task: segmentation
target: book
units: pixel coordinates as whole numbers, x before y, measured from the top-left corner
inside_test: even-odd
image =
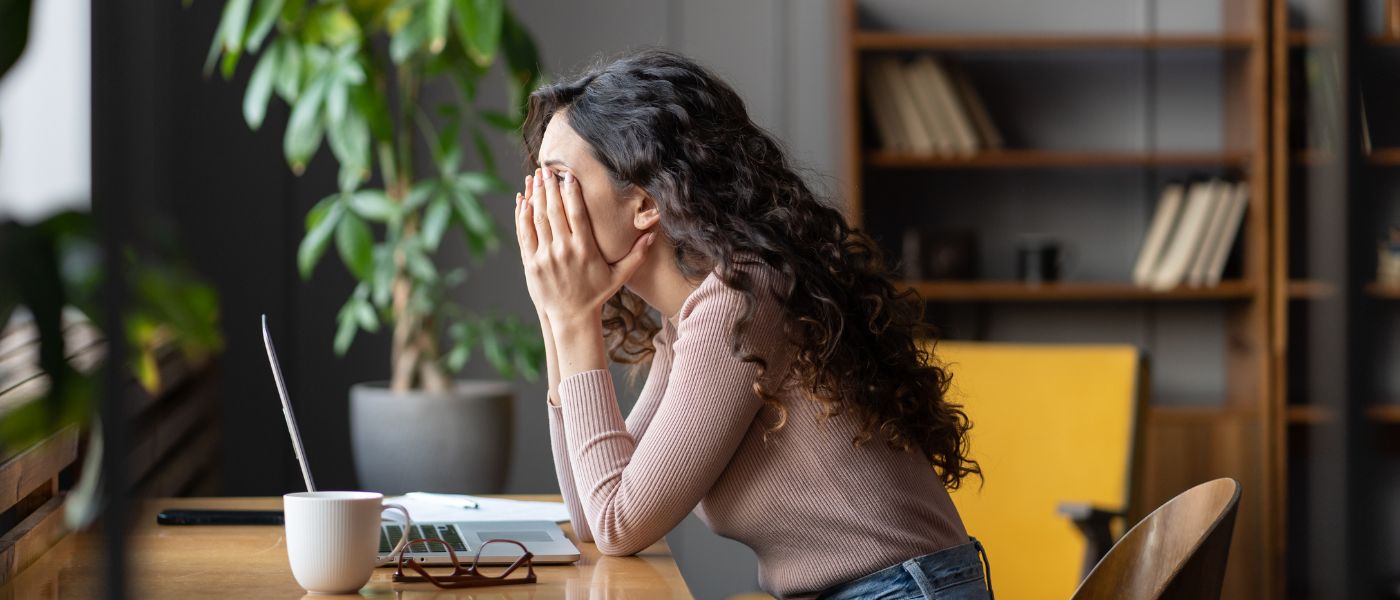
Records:
[[[1217,195],[1216,188],[1223,183],[1215,179],[1205,182],[1194,183],[1190,186],[1178,225],[1174,230],[1151,280],[1149,287],[1155,290],[1169,290],[1182,283],[1188,272],[1196,253],[1200,250],[1201,242],[1214,201]]]
[[[1225,235],[1224,231],[1226,216],[1232,206],[1233,186],[1227,183],[1213,187],[1213,198],[1199,246],[1185,278],[1185,283],[1191,287],[1200,287],[1206,282],[1208,270],[1213,260],[1215,246],[1219,238]]]
[[[1218,285],[1222,278],[1225,265],[1235,241],[1238,236],[1249,201],[1249,190],[1246,182],[1238,182],[1233,187],[1229,202],[1229,208],[1226,214],[1222,231],[1222,235],[1217,238],[1207,272],[1205,285],[1210,286]]]
[[[1149,286],[1165,245],[1178,220],[1185,190],[1184,183],[1170,183],[1164,188],[1157,204],[1133,270],[1132,279],[1137,286]]]
[[[884,82],[885,70],[878,65],[882,59],[870,59],[865,64],[863,81],[868,101],[868,107],[882,148],[891,151],[905,151],[909,149],[909,145],[903,133],[898,117],[898,112],[892,97],[888,94],[889,86]]]
[[[937,104],[941,109],[943,120],[950,128],[950,145],[953,152],[960,155],[970,155],[978,152],[978,142],[974,126],[955,91],[949,75],[941,63],[930,56],[924,55],[914,62],[922,67],[925,77],[933,86]]]
[[[904,67],[904,74],[914,92],[930,138],[933,143],[935,155],[949,155],[955,153],[955,141],[953,137],[953,126],[946,113],[932,75],[926,68],[926,63],[922,59],[909,62]]]
[[[928,133],[932,128],[925,120],[918,107],[918,103],[905,71],[899,60],[893,57],[886,57],[879,62],[885,74],[882,79],[888,87],[887,93],[893,98],[897,107],[900,128],[908,140],[911,153],[931,154],[936,150],[932,140]]]
[[[1000,132],[997,128],[980,96],[964,71],[955,65],[949,64],[949,71],[957,94],[961,99],[966,111],[972,122],[976,131],[980,148],[984,150],[999,150],[1005,145]]]

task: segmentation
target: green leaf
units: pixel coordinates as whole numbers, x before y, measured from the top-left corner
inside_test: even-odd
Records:
[[[293,171],[299,174],[304,170],[305,166],[320,145],[324,130],[323,122],[321,118],[322,101],[325,95],[327,83],[324,77],[317,77],[310,84],[293,107],[284,137],[284,152]]]
[[[377,331],[380,325],[378,317],[373,308],[368,302],[362,299],[352,299],[353,312],[356,320],[363,329],[372,333]]]
[[[457,344],[444,359],[445,367],[450,371],[455,372],[459,371],[463,368],[470,358],[470,347],[463,344]]]
[[[481,130],[474,125],[471,129],[472,139],[483,166],[488,171],[494,173],[497,169],[493,151],[491,149],[487,140]]]
[[[388,106],[383,95],[376,93],[371,85],[356,85],[350,89],[350,98],[351,106],[368,122],[373,139],[391,144],[393,140],[393,127]]]
[[[427,0],[425,10],[427,21],[428,49],[431,54],[437,54],[443,50],[446,41],[449,10],[451,5],[449,0]]]
[[[416,183],[410,191],[405,200],[402,209],[406,213],[416,210],[424,205],[439,191],[440,185],[439,180],[429,179],[425,179]]]
[[[405,260],[408,271],[415,279],[425,283],[435,282],[437,278],[437,271],[435,266],[429,258],[424,254],[422,249],[416,245],[405,245]]]
[[[382,190],[367,190],[359,190],[349,198],[350,208],[357,214],[367,220],[374,222],[386,222],[399,217],[399,206]]]
[[[358,328],[356,319],[352,312],[343,308],[338,316],[338,326],[333,345],[335,353],[339,356],[343,356],[348,350],[355,337]]]
[[[488,250],[494,250],[498,242],[496,238],[494,226],[489,216],[480,204],[475,195],[465,189],[458,187],[451,196],[455,210],[464,228],[468,243],[474,253],[479,255]]]
[[[414,10],[406,23],[398,32],[394,34],[390,44],[390,55],[393,62],[397,64],[402,64],[424,47],[429,37],[428,25],[426,12],[422,10]]]
[[[326,117],[333,128],[337,124],[345,118],[348,102],[348,89],[346,83],[337,79],[331,79],[327,86],[325,106]]]
[[[493,60],[501,41],[502,27],[505,9],[503,0],[455,0],[457,33],[469,58],[480,66],[489,66]]]
[[[345,212],[337,225],[335,238],[338,251],[343,262],[353,275],[358,279],[364,280],[370,278],[373,258],[373,242],[372,233],[367,223],[352,212]]]
[[[377,244],[374,249],[374,270],[371,280],[371,298],[375,305],[383,308],[388,306],[391,299],[393,278],[395,274],[396,267],[394,263],[392,247],[387,244]]]
[[[307,214],[307,232],[298,249],[298,263],[299,271],[303,279],[309,279],[316,265],[325,252],[330,240],[332,232],[336,231],[340,220],[345,213],[344,205],[339,200],[339,196],[335,196],[323,200]]]
[[[496,331],[490,327],[484,327],[482,338],[484,354],[492,366],[505,377],[513,377],[513,371],[510,358]]]
[[[540,77],[541,63],[538,49],[529,34],[519,23],[512,11],[506,10],[502,20],[501,47],[510,76],[519,86],[527,86]]]
[[[251,27],[247,35],[245,47],[252,51],[257,51],[275,23],[283,7],[284,0],[258,0],[251,12]]]
[[[306,22],[304,34],[306,41],[313,43],[320,43],[332,48],[352,43],[358,43],[362,38],[363,33],[358,23],[343,3],[320,3],[313,6]]]
[[[251,75],[244,98],[243,109],[245,120],[251,129],[258,130],[264,119],[271,94],[275,77],[280,65],[282,45],[272,45],[260,58]]]
[[[286,36],[278,39],[275,43],[280,49],[281,58],[276,76],[275,86],[279,97],[290,104],[295,102],[300,91],[302,70],[304,57],[300,44],[291,36]]]
[[[440,195],[429,204],[425,214],[422,227],[423,244],[430,250],[436,250],[439,246],[447,227],[452,211],[452,207],[449,200],[444,195]]]
[[[370,144],[371,144],[369,126],[359,113],[350,111],[337,121],[327,117],[329,140],[332,150],[342,165],[356,172],[355,184],[368,175]]]
[[[488,109],[478,112],[484,121],[504,131],[513,131],[519,129],[521,122],[509,115],[491,110]]]
[[[251,7],[252,0],[228,0],[224,7],[217,35],[222,42],[224,57],[222,73],[226,80],[231,77],[242,49],[242,44]]]
[[[503,193],[509,191],[508,186],[493,173],[485,172],[467,172],[459,175],[454,179],[457,186],[474,194]]]
[[[284,22],[293,23],[300,21],[305,10],[306,0],[286,0],[281,11],[281,18]]]

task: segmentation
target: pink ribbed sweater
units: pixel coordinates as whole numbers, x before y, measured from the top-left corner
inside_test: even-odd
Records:
[[[561,490],[579,539],[595,542],[605,554],[631,555],[660,539],[693,510],[717,534],[740,541],[756,551],[762,589],[780,597],[802,597],[919,555],[967,542],[968,538],[951,499],[929,464],[917,454],[894,451],[881,442],[852,447],[851,440],[857,430],[851,419],[839,416],[819,425],[815,403],[791,387],[780,394],[789,412],[787,426],[763,439],[772,417],[752,389],[758,368],[731,355],[731,326],[742,306],[740,294],[710,274],[655,337],[655,355],[642,393],[626,421],[622,418],[610,372],[599,368],[564,378],[557,389],[561,406],[549,408],[552,449]],[[763,293],[745,341],[770,362],[766,380],[783,372],[792,353],[783,345],[777,304]],[[767,290],[778,274],[767,267],[747,267],[756,290]]]

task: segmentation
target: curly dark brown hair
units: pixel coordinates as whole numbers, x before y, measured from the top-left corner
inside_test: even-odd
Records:
[[[947,488],[957,488],[964,476],[981,473],[977,462],[967,458],[969,421],[961,407],[945,398],[951,375],[931,356],[934,331],[923,319],[923,303],[911,289],[899,292],[875,242],[847,224],[841,212],[819,200],[791,166],[780,143],[751,120],[738,93],[710,71],[682,55],[662,49],[645,49],[594,65],[572,79],[541,87],[531,95],[523,133],[529,171],[535,168],[543,135],[551,118],[561,110],[622,192],[638,186],[657,201],[663,233],[674,243],[676,264],[694,281],[713,271],[723,283],[742,293],[746,304],[733,330],[732,348],[736,356],[758,365],[760,376],[753,387],[776,417],[769,432],[783,428],[788,410],[761,382],[767,361],[741,348],[740,340],[752,321],[759,292],[739,265],[758,260],[781,273],[779,288],[767,290],[782,308],[783,330],[796,351],[780,387],[795,382],[819,403],[823,420],[850,411],[860,425],[852,444],[859,447],[877,435],[898,450],[923,452]],[[659,326],[642,299],[624,288],[604,306],[603,317],[611,359],[633,365],[650,359]]]

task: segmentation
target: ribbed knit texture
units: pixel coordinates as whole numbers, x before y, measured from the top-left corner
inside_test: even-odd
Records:
[[[779,597],[810,597],[824,589],[917,556],[966,542],[968,538],[949,496],[928,462],[916,453],[901,453],[876,440],[857,448],[850,442],[859,430],[851,417],[839,416],[818,424],[816,403],[791,386],[779,394],[788,412],[787,426],[763,439],[775,417],[753,391],[759,368],[732,355],[730,331],[742,308],[742,295],[710,274],[684,303],[674,324],[668,320],[655,338],[656,353],[638,403],[624,422],[609,371],[598,369],[575,374],[559,382],[560,407],[549,408],[552,448],[561,490],[580,540],[594,541],[605,554],[632,554],[659,540],[693,510],[714,532],[749,545],[758,555],[760,586]],[[783,345],[779,307],[763,292],[744,342],[770,363],[765,382],[776,382],[794,353]],[[745,266],[755,290],[768,290],[779,275],[767,267]]]

